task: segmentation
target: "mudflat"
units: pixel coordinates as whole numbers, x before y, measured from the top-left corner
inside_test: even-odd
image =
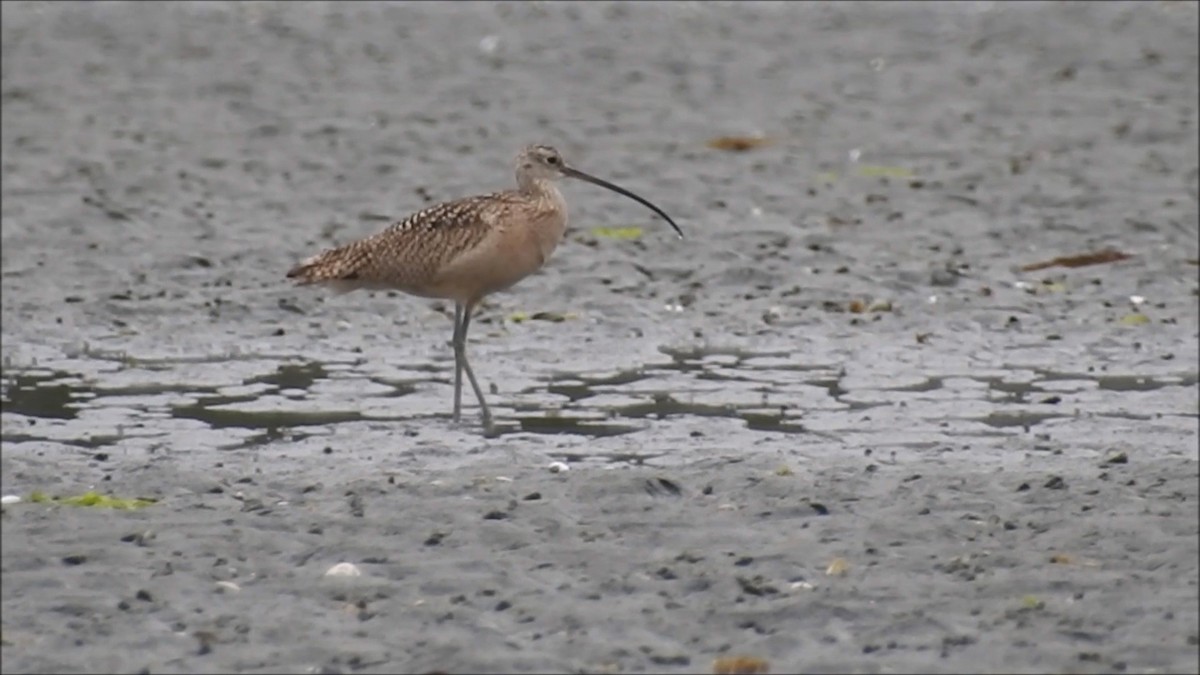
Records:
[[[711,672],[736,655],[760,659],[774,672],[1194,672],[1198,670],[1198,412],[1198,10],[1190,3],[2,3],[2,493],[2,575],[2,663],[5,672]],[[466,424],[451,424],[450,306],[386,292],[341,295],[292,287],[282,276],[301,257],[373,232],[429,203],[509,187],[518,148],[549,142],[580,168],[649,196],[685,228],[683,242],[644,208],[584,183],[563,184],[573,215],[567,239],[544,271],[485,303],[472,328],[470,354],[504,433],[484,439],[469,395]]]

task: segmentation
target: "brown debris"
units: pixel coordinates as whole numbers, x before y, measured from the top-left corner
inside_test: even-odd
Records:
[[[848,572],[850,568],[849,562],[845,559],[839,557],[830,562],[825,571],[826,575],[831,576],[845,576]]]
[[[769,673],[769,666],[767,661],[761,658],[745,656],[736,656],[734,657],[724,657],[715,659],[712,667],[714,675],[756,675]]]
[[[1021,267],[1021,271],[1034,271],[1057,266],[1073,268],[1119,261],[1130,259],[1132,255],[1113,249],[1105,249],[1100,251],[1070,256],[1061,256],[1048,261],[1029,264]]]
[[[772,142],[772,139],[766,137],[748,136],[723,136],[709,140],[706,145],[710,148],[720,150],[738,152],[742,152],[768,145]]]
[[[846,307],[847,311],[855,314],[868,313],[889,312],[893,309],[891,301],[881,300],[875,300],[869,303],[864,300],[856,298],[850,301]]]

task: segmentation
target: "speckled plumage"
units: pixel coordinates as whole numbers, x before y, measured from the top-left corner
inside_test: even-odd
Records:
[[[522,242],[532,234],[532,228],[549,229],[543,234],[557,245],[566,221],[565,207],[557,206],[561,199],[553,185],[537,185],[535,190],[499,192],[441,203],[419,211],[373,235],[323,252],[304,260],[286,275],[302,284],[325,284],[343,292],[359,289],[393,289],[420,296],[452,299],[466,303],[476,303],[483,295],[500,290],[519,280],[506,278],[512,274],[473,275],[456,264],[485,252],[503,255],[505,244]],[[531,269],[517,270],[522,278],[544,264],[544,257]]]
[[[642,203],[661,215],[679,232],[678,226],[657,207],[629,191],[570,168],[553,147],[534,144],[523,149],[516,159],[517,189],[445,202],[423,209],[373,235],[311,256],[290,270],[286,276],[302,285],[322,284],[343,292],[359,289],[394,289],[418,296],[449,299],[456,303],[454,336],[455,368],[454,421],[460,420],[462,373],[466,373],[480,405],[485,429],[493,431],[490,411],[464,352],[472,310],[485,295],[506,289],[542,267],[559,244],[567,223],[566,203],[554,183],[557,178],[574,177],[615,191]]]

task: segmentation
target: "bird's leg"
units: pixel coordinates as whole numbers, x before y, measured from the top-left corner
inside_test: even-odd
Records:
[[[452,343],[455,359],[454,394],[453,419],[454,423],[460,422],[462,373],[463,356],[465,352],[465,333],[463,321],[464,311],[463,305],[456,302]]]
[[[456,363],[456,374],[461,370],[465,372],[481,407],[481,412],[485,429],[490,431],[493,427],[491,414],[481,389],[466,357],[466,337],[474,304],[457,305],[456,315],[461,312],[461,319],[458,323],[455,345]],[[460,385],[456,387],[456,414],[459,408]],[[456,377],[456,385],[461,383],[460,377]]]

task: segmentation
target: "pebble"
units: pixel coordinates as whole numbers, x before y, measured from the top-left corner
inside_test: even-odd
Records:
[[[359,568],[352,563],[343,562],[335,565],[325,572],[325,577],[358,577],[362,574]]]
[[[500,44],[500,38],[495,35],[487,35],[480,40],[478,47],[481,52],[486,55],[491,55],[496,52],[497,49]]]

